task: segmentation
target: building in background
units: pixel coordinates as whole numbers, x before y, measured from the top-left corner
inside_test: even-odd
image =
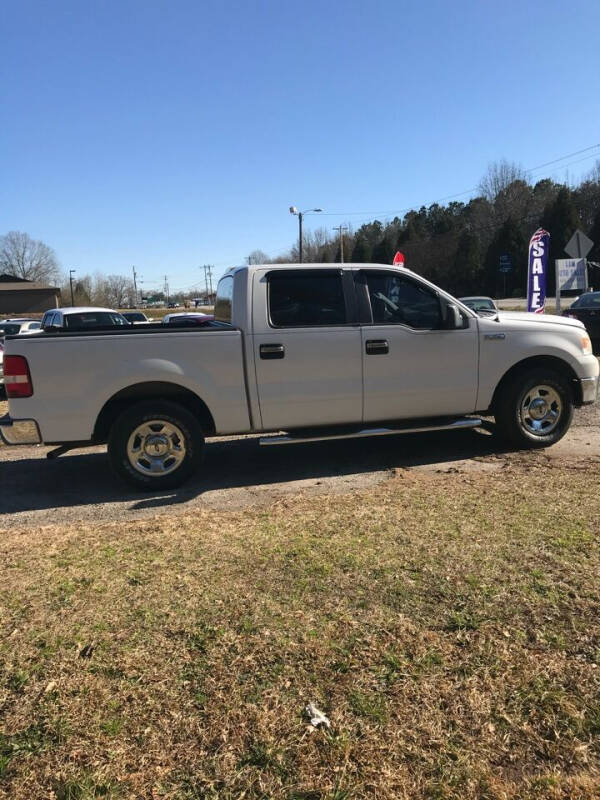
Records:
[[[0,274],[0,316],[10,316],[34,313],[41,313],[51,308],[59,307],[61,294],[60,289],[56,287],[51,287],[44,284],[30,281],[7,274]]]

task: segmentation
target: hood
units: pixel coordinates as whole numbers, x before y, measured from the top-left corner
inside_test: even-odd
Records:
[[[497,316],[501,323],[508,323],[513,322],[537,324],[554,324],[580,328],[585,328],[584,324],[577,319],[544,313],[542,314],[537,314],[530,312],[506,311],[499,311]]]

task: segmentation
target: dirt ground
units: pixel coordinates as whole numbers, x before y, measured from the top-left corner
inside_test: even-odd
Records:
[[[492,435],[486,430],[408,435],[263,448],[255,437],[208,440],[203,471],[182,489],[158,494],[142,494],[129,491],[111,472],[104,447],[75,450],[55,460],[46,460],[47,447],[0,447],[0,514],[9,514],[11,525],[25,526],[84,521],[128,520],[150,515],[197,513],[199,521],[213,510],[241,510],[256,506],[267,506],[287,495],[345,494],[381,484],[400,470],[454,473],[497,471],[511,463],[577,466],[580,462],[600,461],[600,404],[576,410],[573,426],[567,436],[555,446],[541,451],[515,453],[502,450]],[[0,401],[0,416],[7,411],[7,404]]]

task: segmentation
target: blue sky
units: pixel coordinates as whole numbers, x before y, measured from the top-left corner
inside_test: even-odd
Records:
[[[294,243],[298,226],[287,207],[322,207],[331,215],[307,218],[306,227],[392,218],[396,212],[475,187],[489,162],[503,157],[529,168],[600,142],[596,32],[600,27],[600,4],[597,0],[494,2],[482,0],[373,0],[208,2],[137,0],[21,0],[2,4],[0,167],[0,233],[20,229],[54,247],[63,267],[85,272],[130,273],[132,263],[148,283],[168,274],[172,289],[203,282],[197,265],[214,263],[218,274],[258,247],[274,256]],[[594,165],[589,152],[534,174],[575,179]]]

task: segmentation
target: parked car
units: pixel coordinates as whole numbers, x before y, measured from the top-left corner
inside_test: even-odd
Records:
[[[41,324],[40,320],[28,318],[7,318],[9,319],[0,320],[0,340],[3,339],[5,335],[15,335],[40,331]]]
[[[458,299],[469,308],[479,314],[482,313],[488,315],[495,315],[499,310],[495,302],[492,298],[484,296],[475,296],[471,297],[462,297]]]
[[[377,264],[283,265],[248,265],[229,270],[218,284],[214,320],[182,333],[176,325],[115,327],[101,331],[6,338],[4,370],[10,414],[0,420],[0,433],[7,444],[57,444],[59,454],[77,446],[107,443],[109,459],[118,476],[141,489],[159,490],[179,486],[200,466],[206,436],[278,432],[261,440],[267,445],[423,431],[470,429],[481,426],[480,415],[494,415],[498,432],[516,447],[544,447],[556,443],[570,428],[574,407],[595,402],[600,368],[582,322],[562,316],[499,312],[495,317],[480,316],[431,283],[407,269]]]
[[[581,321],[585,326],[592,341],[594,352],[600,351],[600,291],[594,292],[587,292],[576,298],[569,308],[562,312],[563,316]]]
[[[120,313],[108,308],[84,307],[67,307],[49,310],[44,315],[41,322],[42,329],[48,332],[64,330],[88,330],[120,326],[131,327],[131,323]]]
[[[168,325],[202,325],[212,321],[214,319],[214,315],[205,314],[200,312],[179,312],[177,313],[168,314],[163,317],[162,323]]]
[[[138,311],[126,311],[122,312],[122,316],[129,322],[135,325],[149,324],[153,321],[142,312]]]

